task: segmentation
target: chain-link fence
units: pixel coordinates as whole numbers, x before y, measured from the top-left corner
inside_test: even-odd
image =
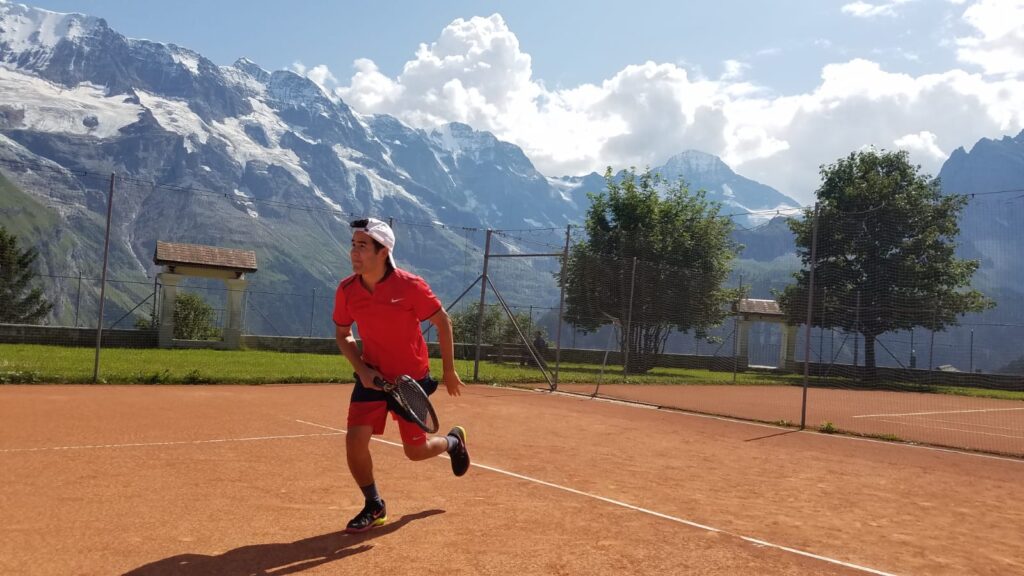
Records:
[[[985,197],[967,205],[953,230],[943,220],[921,226],[921,215],[885,209],[811,212],[795,220],[789,246],[777,255],[720,262],[694,253],[684,260],[612,257],[587,250],[588,238],[578,227],[493,230],[393,217],[398,265],[424,276],[447,307],[455,325],[457,368],[466,379],[545,388],[729,417],[1012,454],[1024,454],[1024,349],[1024,302],[1017,256],[1022,246],[1020,203]],[[164,267],[154,263],[155,241],[249,250],[256,254],[257,270],[243,274],[244,289],[214,277],[187,277],[177,285],[176,329],[171,348],[224,347],[234,291],[240,291],[241,349],[317,353],[330,360],[325,370],[284,375],[280,381],[350,380],[334,343],[333,306],[336,283],[351,272],[348,256],[350,215],[318,198],[301,205],[248,193],[161,186],[128,177],[115,177],[105,283],[103,266],[109,177],[3,165],[8,180],[29,191],[13,198],[1,212],[22,247],[37,251],[30,288],[39,288],[52,307],[42,318],[0,323],[0,372],[6,381],[89,381],[117,373],[121,381],[181,381],[174,370],[185,369],[193,381],[226,381],[187,355],[158,361],[142,352],[160,346],[159,327],[166,323]],[[62,349],[125,350],[126,356],[101,363],[100,353],[68,355]],[[429,323],[423,324],[428,343],[438,340]],[[232,363],[229,356],[203,362]]]

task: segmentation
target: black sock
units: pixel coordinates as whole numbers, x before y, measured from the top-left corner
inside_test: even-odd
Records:
[[[448,446],[446,450],[447,453],[450,454],[459,447],[460,441],[458,437],[454,435],[450,434],[446,436],[448,442]]]
[[[382,500],[378,493],[375,483],[371,483],[370,485],[366,486],[360,488],[364,496],[366,504],[381,504]]]

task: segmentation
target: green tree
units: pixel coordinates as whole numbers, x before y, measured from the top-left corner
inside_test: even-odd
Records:
[[[177,295],[174,311],[174,338],[184,340],[207,340],[216,339],[219,332],[213,321],[214,317],[214,312],[211,306],[201,297],[195,294],[183,292]]]
[[[942,193],[938,180],[920,172],[920,167],[910,164],[907,151],[857,151],[820,170],[822,182],[816,193],[818,201],[818,233],[812,325],[861,333],[864,341],[864,362],[873,377],[876,364],[875,341],[884,333],[921,327],[937,331],[958,323],[958,316],[992,307],[995,303],[969,286],[979,262],[955,257],[959,215],[967,202],[966,196]],[[779,303],[793,324],[806,322],[814,210],[807,208],[803,218],[790,221],[804,269],[794,274],[797,282],[786,287],[779,297]]]
[[[522,343],[514,326],[503,309],[499,306],[485,306],[482,343],[495,346],[506,343]],[[461,343],[475,343],[478,328],[479,308],[475,304],[452,314],[453,333],[455,341]],[[530,319],[528,313],[514,313],[515,321],[530,341],[532,341],[532,334],[527,332],[530,328]]]
[[[626,359],[626,370],[631,373],[644,373],[654,366],[655,355],[663,351],[666,340],[673,330],[692,331],[699,337],[705,337],[709,329],[720,324],[728,313],[727,304],[738,298],[738,290],[723,287],[739,248],[730,238],[733,225],[730,219],[719,214],[720,204],[707,201],[703,190],[692,194],[683,182],[669,184],[648,169],[638,176],[633,168],[617,180],[609,167],[605,174],[606,191],[590,196],[592,203],[585,220],[586,240],[573,246],[560,281],[566,288],[565,320],[590,333],[609,323],[619,323],[619,346]]]
[[[21,249],[16,236],[7,232],[5,228],[0,225],[0,323],[35,324],[42,320],[52,310],[52,305],[44,298],[42,288],[38,287],[29,289],[29,285],[36,275],[33,266],[39,254],[33,247]]]

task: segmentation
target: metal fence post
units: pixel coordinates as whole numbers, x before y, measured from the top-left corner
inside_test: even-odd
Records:
[[[93,379],[93,383],[98,382],[98,376],[102,335],[106,280],[109,248],[110,232],[110,228],[113,204],[113,198],[115,182],[115,174],[111,173],[110,179],[106,225],[100,293],[96,340],[96,344]]]
[[[624,339],[624,344],[623,375],[624,379],[628,378],[629,370],[629,361],[631,349],[631,339],[632,335],[631,322],[634,300],[635,279],[637,264],[637,257],[633,256],[632,269],[630,288],[629,305],[627,311],[627,315]]]
[[[484,314],[486,291],[488,281],[488,269],[490,253],[489,253],[492,235],[492,230],[488,229],[486,233],[485,250],[481,280],[481,288],[479,304],[474,365],[473,382],[479,382],[479,367],[483,334]]]
[[[316,295],[317,291],[316,288],[312,288],[311,307],[311,311],[309,325],[309,337],[312,337],[314,320],[315,315]]]
[[[76,300],[74,326],[77,328],[79,324],[79,315],[81,298],[81,294],[82,274],[79,270],[76,296]]]
[[[569,249],[570,243],[571,224],[566,227],[566,235],[562,258],[559,309],[556,327],[555,370],[553,376],[553,388],[557,389],[560,365],[561,337],[563,319],[565,295],[565,277],[568,264]],[[573,339],[575,348],[575,330],[574,328]]]
[[[805,331],[805,350],[801,416],[801,429],[805,428],[806,424],[807,393],[809,381],[810,349],[811,326],[813,318],[814,288],[817,248],[819,206],[817,202],[814,209],[812,227],[812,237],[808,286],[808,298]]]

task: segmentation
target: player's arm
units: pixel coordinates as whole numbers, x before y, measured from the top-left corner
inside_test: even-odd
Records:
[[[455,369],[454,354],[454,341],[451,319],[443,307],[427,319],[435,326],[438,335],[443,371],[442,380],[451,396],[457,396],[461,394],[461,388],[465,386]]]
[[[349,362],[358,376],[364,387],[376,389],[381,389],[374,384],[376,378],[380,377],[380,373],[365,364],[362,359],[360,351],[351,330],[351,326],[346,326],[336,325],[336,341],[340,352]]]

